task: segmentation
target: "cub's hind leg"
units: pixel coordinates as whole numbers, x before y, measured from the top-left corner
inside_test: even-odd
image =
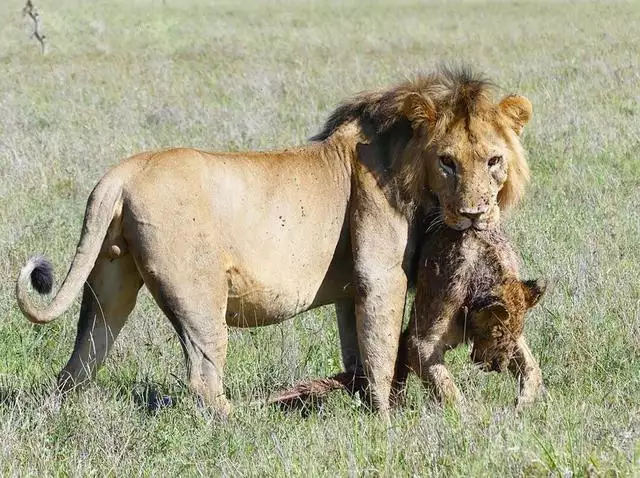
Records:
[[[418,296],[412,310],[410,322],[401,339],[401,345],[402,349],[399,355],[399,364],[396,370],[396,386],[399,391],[404,392],[407,375],[410,369],[420,377],[425,388],[431,391],[440,403],[454,406],[462,401],[462,396],[444,362],[444,356],[448,346],[453,345],[459,342],[451,311],[457,308],[448,299],[442,302],[434,301],[430,309],[425,306],[422,296]]]
[[[417,339],[409,341],[408,360],[410,367],[421,379],[425,388],[432,391],[439,403],[455,406],[462,401],[462,396],[444,362],[444,347],[439,343],[435,341]]]
[[[119,333],[135,305],[138,293],[143,283],[131,255],[127,254],[115,259],[99,257],[84,287],[82,302],[74,350],[68,362],[58,376],[58,391],[65,392],[82,385],[94,376],[98,368],[102,365]]]

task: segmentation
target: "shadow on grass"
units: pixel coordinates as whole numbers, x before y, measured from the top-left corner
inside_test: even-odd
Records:
[[[42,382],[44,383],[21,384],[11,377],[3,376],[0,379],[0,407],[5,408],[11,408],[31,406],[36,406],[45,402],[55,388],[50,383]]]
[[[166,409],[175,408],[187,403],[189,407],[194,404],[196,409],[204,410],[208,408],[199,397],[193,394],[183,382],[172,384],[150,380],[131,382],[125,381],[109,385],[90,383],[111,395],[112,399],[119,401],[128,401],[144,413],[155,415]],[[0,375],[0,408],[8,410],[17,408],[25,409],[45,407],[55,413],[68,404],[76,402],[85,392],[75,389],[62,394],[57,391],[56,383],[53,379],[34,383],[22,382],[16,377]],[[323,393],[303,393],[299,396],[281,400],[274,399],[274,395],[263,403],[272,408],[307,418],[313,415],[323,415],[326,402],[330,396],[343,395],[345,400],[354,400],[355,406],[371,412],[370,406],[360,398],[362,391],[336,389]]]
[[[52,404],[57,403],[56,409],[83,392],[76,389],[62,394],[58,392],[54,381],[45,381],[38,383],[20,383],[17,378],[9,376],[0,376],[0,408],[10,409],[15,408],[36,408],[48,403]],[[119,385],[115,387],[114,394],[115,399],[131,399],[136,406],[147,413],[154,414],[163,409],[176,406],[187,393],[183,387],[179,387],[169,390],[167,386],[150,381],[144,381],[126,385]]]
[[[167,390],[166,386],[150,381],[134,382],[131,392],[131,397],[137,406],[148,413],[153,414],[167,408],[175,407],[184,396],[185,390]]]

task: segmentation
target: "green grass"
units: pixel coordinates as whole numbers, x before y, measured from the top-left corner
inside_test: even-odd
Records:
[[[44,58],[20,13],[22,1],[0,3],[0,335],[0,474],[5,475],[297,475],[540,476],[640,475],[640,66],[639,2],[436,1],[222,2],[163,0],[38,1],[50,50]],[[525,94],[534,104],[534,118],[524,136],[534,177],[524,204],[508,218],[508,228],[524,259],[524,275],[549,277],[552,288],[526,324],[526,335],[541,364],[550,398],[517,417],[512,407],[516,384],[511,377],[481,373],[468,363],[466,349],[451,354],[450,367],[468,401],[459,413],[436,407],[413,381],[408,408],[395,414],[389,426],[339,393],[308,417],[252,404],[274,390],[303,378],[337,372],[340,363],[333,310],[315,310],[280,326],[231,333],[226,385],[237,410],[228,423],[220,424],[198,407],[181,382],[184,372],[180,347],[168,322],[145,292],[95,384],[56,413],[42,397],[72,350],[78,305],[49,327],[32,326],[18,312],[13,293],[16,273],[29,255],[42,251],[54,260],[58,279],[65,273],[74,250],[88,193],[105,170],[123,157],[143,149],[182,145],[218,150],[269,149],[299,144],[318,130],[333,105],[359,90],[390,84],[445,61],[462,59],[488,74],[510,92]],[[176,406],[150,413],[143,402],[154,392],[176,396]]]

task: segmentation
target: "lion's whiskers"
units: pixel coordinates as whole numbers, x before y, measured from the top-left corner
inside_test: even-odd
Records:
[[[425,231],[425,235],[430,234],[428,233],[432,231],[435,232],[441,229],[441,228],[444,224],[444,220],[442,216],[442,215],[439,214],[430,222]]]

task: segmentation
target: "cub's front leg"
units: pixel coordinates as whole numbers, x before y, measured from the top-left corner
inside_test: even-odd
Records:
[[[509,370],[519,379],[519,391],[516,403],[516,409],[521,410],[535,401],[544,391],[544,387],[540,368],[536,360],[533,356],[528,346],[524,337],[519,338],[515,354],[509,365]]]
[[[411,334],[410,330],[407,342],[407,350],[408,366],[420,377],[425,388],[432,390],[439,403],[456,406],[463,398],[444,362],[444,356],[448,346],[445,336],[447,335],[447,324],[441,323],[435,323],[431,333],[427,335]]]

